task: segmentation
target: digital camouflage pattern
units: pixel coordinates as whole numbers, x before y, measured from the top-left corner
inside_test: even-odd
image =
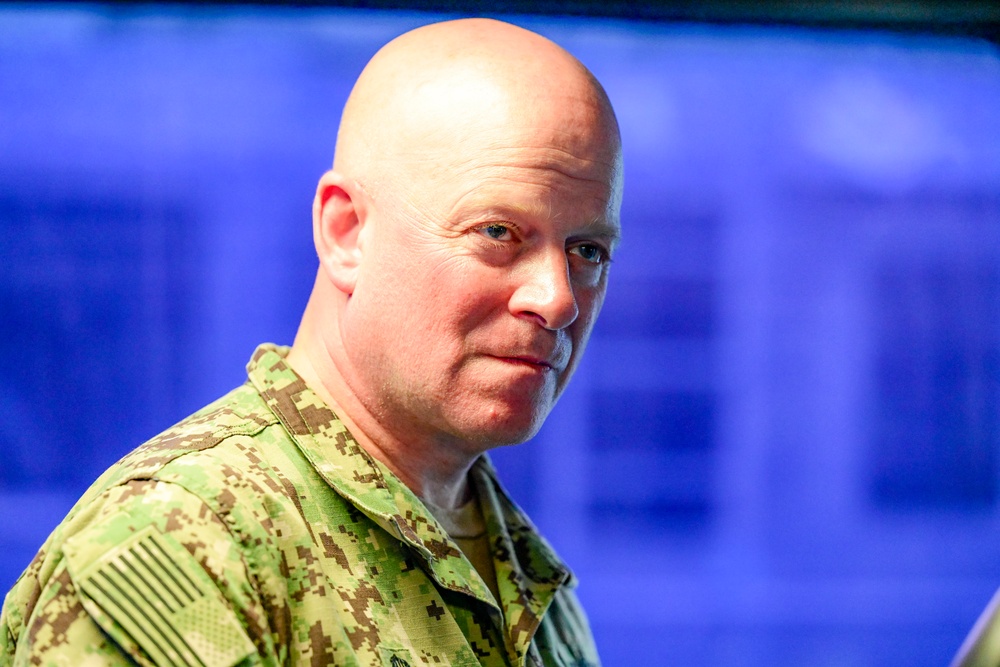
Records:
[[[570,573],[502,490],[486,457],[478,460],[471,473],[487,525],[501,597],[497,602],[475,569],[413,492],[359,446],[338,418],[284,361],[285,349],[261,345],[248,366],[249,382],[133,451],[99,478],[53,533],[6,598],[0,622],[0,665],[141,665],[227,667],[234,665],[319,665],[415,667],[419,665],[596,665],[598,661],[588,626],[573,592]]]

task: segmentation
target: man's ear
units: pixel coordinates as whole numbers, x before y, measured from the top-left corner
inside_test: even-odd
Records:
[[[321,269],[338,289],[348,295],[353,293],[357,279],[362,253],[360,232],[365,222],[366,212],[365,194],[355,182],[332,170],[325,173],[320,179],[313,205],[313,223],[314,241]]]

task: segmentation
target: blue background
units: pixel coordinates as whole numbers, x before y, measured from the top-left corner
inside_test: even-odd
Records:
[[[576,570],[606,665],[821,666],[944,665],[1000,581],[1000,61],[996,49],[972,40],[867,33],[516,18],[569,48],[603,80],[622,122],[626,159],[625,241],[613,267],[609,297],[582,369],[535,441],[495,453],[509,486]],[[0,481],[0,587],[7,589],[63,513],[102,470],[137,444],[244,380],[243,368],[258,341],[291,342],[315,272],[309,209],[316,181],[331,161],[338,115],[353,79],[381,43],[436,16],[325,10],[156,9],[0,6]]]

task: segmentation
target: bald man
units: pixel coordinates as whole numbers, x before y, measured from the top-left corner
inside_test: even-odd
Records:
[[[597,665],[598,659],[588,625],[573,592],[573,576],[501,487],[484,452],[494,447],[521,442],[535,434],[575,370],[604,297],[610,257],[619,236],[621,161],[618,128],[605,93],[587,70],[564,50],[536,34],[493,20],[462,20],[422,27],[388,43],[364,69],[344,109],[332,170],[321,177],[313,206],[313,233],[320,265],[293,347],[260,346],[248,366],[248,382],[134,451],[101,477],[58,527],[5,600],[0,636],[0,665],[390,665]]]

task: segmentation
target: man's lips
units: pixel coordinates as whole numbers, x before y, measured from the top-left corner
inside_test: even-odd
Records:
[[[479,348],[478,353],[511,364],[524,366],[543,371],[554,371],[558,373],[565,371],[570,362],[572,346],[569,341],[557,338],[544,340],[534,339],[520,341],[510,340],[506,344],[490,345]],[[508,339],[515,338],[509,335]]]
[[[524,367],[542,371],[553,371],[560,372],[567,365],[561,359],[528,353],[510,353],[500,352],[486,355],[503,362]]]
[[[498,355],[497,358],[511,363],[522,364],[547,370],[555,370],[554,365],[547,360],[527,355],[518,355],[506,356]]]

